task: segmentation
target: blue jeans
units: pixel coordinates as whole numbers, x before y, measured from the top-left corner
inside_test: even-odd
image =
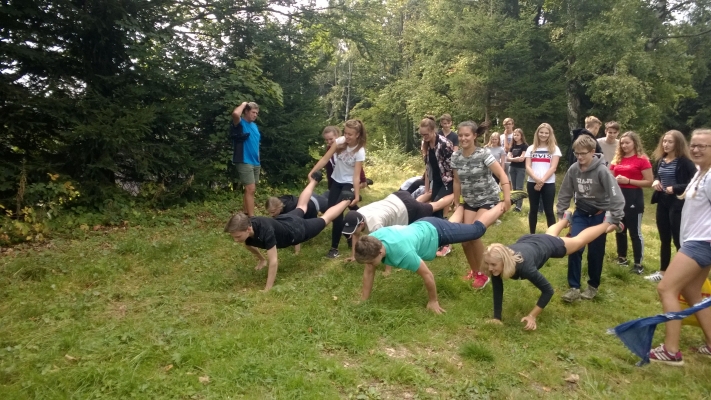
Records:
[[[509,168],[513,190],[523,190],[523,184],[525,177],[526,171],[525,173],[525,168]],[[522,199],[516,202],[516,207],[520,209],[522,205]]]
[[[439,243],[438,246],[442,246],[450,244],[461,243],[481,238],[486,231],[486,226],[479,221],[475,221],[473,224],[453,223],[446,220],[435,217],[426,217],[419,220],[427,222],[434,226],[437,231]]]
[[[597,288],[599,287],[605,253],[606,237],[605,233],[587,245],[588,249],[587,259],[588,263],[588,274],[589,276],[588,285]],[[601,224],[604,219],[605,213],[601,213],[597,215],[590,215],[577,210],[573,214],[572,224],[570,231],[572,237],[577,236],[580,232],[589,227]],[[568,283],[571,288],[580,288],[582,265],[582,256],[585,248],[582,249],[568,256]]]

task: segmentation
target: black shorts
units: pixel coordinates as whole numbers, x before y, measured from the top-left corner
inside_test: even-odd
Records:
[[[548,258],[562,258],[566,256],[567,252],[563,239],[559,237],[546,234],[528,234],[520,237],[516,243],[532,243],[540,250],[544,250]]]
[[[433,208],[431,204],[427,203],[422,203],[413,198],[409,192],[403,190],[392,193],[397,197],[403,202],[407,211],[408,217],[408,225],[422,218],[432,216],[433,212]]]
[[[320,218],[305,219],[305,214],[303,210],[299,208],[294,209],[286,214],[295,216],[301,218],[302,223],[304,228],[303,233],[303,237],[297,239],[294,244],[302,243],[311,239],[318,235],[326,227],[326,223],[324,219]]]
[[[476,212],[477,212],[481,209],[490,210],[494,208],[498,203],[485,204],[481,206],[477,207],[473,207],[468,204],[465,202],[461,204],[465,210]]]
[[[312,199],[308,202],[306,214],[305,212],[304,217],[306,219],[310,219],[317,218],[318,216],[318,211],[315,204],[314,203],[314,199]]]

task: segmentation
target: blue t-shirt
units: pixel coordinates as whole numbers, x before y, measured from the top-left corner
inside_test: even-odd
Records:
[[[420,264],[422,260],[431,260],[435,258],[439,241],[439,237],[436,228],[431,224],[422,220],[421,222],[416,222],[408,226],[393,226],[382,228],[369,235],[380,240],[385,248],[386,252],[385,256],[382,261],[384,264],[399,268],[410,270],[416,272],[419,268]]]
[[[244,143],[243,157],[244,163],[256,166],[260,166],[259,147],[261,136],[256,123],[252,122],[247,122],[243,117],[240,121],[244,134],[249,134],[248,138]]]

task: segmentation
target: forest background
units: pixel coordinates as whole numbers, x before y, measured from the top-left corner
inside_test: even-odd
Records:
[[[159,209],[229,194],[234,188],[228,169],[231,149],[227,136],[230,111],[243,100],[259,102],[263,174],[266,185],[299,187],[321,148],[320,133],[324,126],[360,117],[368,128],[369,150],[385,149],[411,153],[418,147],[417,124],[424,114],[452,113],[454,120],[488,121],[497,129],[505,117],[513,117],[529,139],[540,122],[550,122],[564,151],[570,142],[569,132],[591,113],[604,121],[613,119],[641,134],[649,150],[663,131],[676,128],[685,133],[711,123],[711,1],[613,0],[452,1],[352,0],[311,1],[97,0],[3,1],[0,6],[0,206],[5,210],[0,230],[0,244],[44,238],[49,220],[63,214],[66,226],[121,223],[142,206]]]

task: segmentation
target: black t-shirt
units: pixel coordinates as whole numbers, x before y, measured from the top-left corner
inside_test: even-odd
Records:
[[[277,198],[284,204],[281,214],[285,214],[295,209],[298,203],[298,198],[292,195],[284,195]]]
[[[541,234],[523,235],[516,243],[508,246],[508,247],[523,257],[523,261],[516,264],[516,272],[510,279],[524,279],[528,280],[536,286],[542,292],[536,305],[544,309],[554,294],[554,290],[552,286],[549,282],[539,271],[551,257],[555,257],[559,258],[564,256],[566,252],[564,243],[561,239],[550,235]],[[492,281],[494,305],[494,318],[501,319],[503,296],[503,279],[499,276],[492,276]]]
[[[262,217],[251,217],[250,220],[254,233],[254,237],[249,237],[245,242],[247,245],[267,250],[275,246],[278,248],[285,248],[302,242],[305,236],[304,219],[292,214],[283,214],[274,218]]]
[[[459,146],[458,135],[455,131],[450,131],[450,133],[445,136],[443,131],[439,129],[438,134],[446,137],[453,145],[454,146]]]
[[[523,155],[526,151],[528,147],[528,145],[524,143],[520,143],[522,144],[515,144],[511,146],[510,153],[511,151],[513,157],[519,157]],[[522,162],[512,162],[510,163],[510,167],[515,168],[525,168],[525,161],[520,161]]]
[[[434,148],[430,148],[429,151],[429,158],[428,156],[430,167],[433,175],[429,178],[431,182],[437,182],[442,184],[441,174],[438,162]]]

